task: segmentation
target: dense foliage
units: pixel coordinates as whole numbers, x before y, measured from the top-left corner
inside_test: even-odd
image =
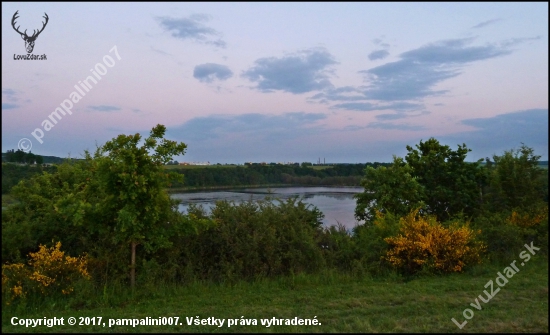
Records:
[[[130,279],[133,285],[135,278],[136,247],[142,244],[146,252],[171,246],[170,236],[181,233],[184,224],[166,190],[173,176],[164,170],[163,165],[174,155],[183,154],[186,145],[163,139],[165,127],[160,125],[153,129],[140,148],[141,135],[121,135],[97,149],[93,158],[87,151],[85,160],[61,165],[54,174],[45,173],[18,184],[13,190],[13,195],[19,200],[17,204],[2,213],[3,238],[2,257],[11,261],[20,260],[39,243],[48,244],[52,238],[63,243],[73,253],[89,252],[95,258],[98,268],[107,267],[110,261],[115,260],[111,267],[120,272],[128,264],[115,256],[124,257],[123,247],[129,245],[131,253]]]
[[[376,217],[376,213],[388,210],[397,215],[404,216],[413,209],[422,205],[425,191],[421,184],[413,176],[413,169],[403,161],[403,159],[394,156],[394,160],[392,165],[388,167],[380,167],[376,169],[368,166],[365,170],[365,178],[362,179],[361,184],[366,190],[362,193],[356,195],[357,205],[355,212],[355,216],[360,220],[365,220],[367,224],[372,223]]]
[[[543,252],[547,253],[548,225],[548,178],[547,170],[539,168],[539,156],[535,155],[532,149],[522,145],[520,149],[505,151],[502,156],[494,155],[493,160],[487,159],[485,165],[480,162],[470,163],[465,161],[466,155],[470,150],[463,144],[454,151],[432,138],[415,146],[416,150],[407,145],[408,154],[404,159],[395,156],[391,167],[374,169],[366,168],[364,177],[361,183],[365,191],[357,196],[356,217],[365,220],[373,236],[376,235],[376,228],[372,228],[378,212],[403,217],[418,208],[421,213],[435,216],[436,220],[448,227],[452,221],[470,221],[473,229],[481,232],[480,238],[485,242],[489,256],[494,259],[502,259],[511,257],[526,243],[534,242],[544,247]]]
[[[146,251],[153,251],[158,248],[169,247],[171,243],[168,238],[175,232],[173,227],[179,224],[177,217],[174,213],[174,204],[165,189],[170,183],[174,176],[164,170],[163,166],[175,155],[183,154],[186,148],[186,144],[163,139],[166,128],[160,124],[152,129],[149,137],[145,139],[143,146],[137,147],[141,139],[140,134],[130,135],[120,135],[96,150],[93,161],[88,154],[87,159],[91,161],[91,168],[94,172],[95,183],[86,185],[83,192],[88,202],[79,204],[79,208],[72,217],[76,224],[87,224],[92,229],[112,236],[114,244],[125,243],[131,245],[131,285],[135,285],[135,257],[137,245],[144,245]],[[101,198],[91,200],[93,196],[101,196]],[[92,220],[85,220],[88,213]],[[100,219],[99,224],[95,219]]]
[[[56,166],[43,167],[42,165],[19,165],[7,163],[2,163],[2,194],[8,194],[14,186],[22,180],[26,179],[30,179],[32,176],[42,174],[44,171],[52,173],[56,170]]]
[[[532,243],[545,255],[548,249],[548,176],[537,166],[539,157],[526,146],[486,160],[486,164],[465,162],[467,147],[461,144],[455,151],[433,139],[408,148],[409,154],[404,158],[394,157],[393,163],[382,166],[352,164],[317,170],[310,166],[258,165],[196,169],[166,169],[165,164],[185,151],[186,145],[164,139],[165,127],[158,125],[145,140],[139,135],[120,135],[78,161],[67,161],[53,169],[36,170],[12,188],[10,195],[18,201],[2,211],[3,302],[7,303],[18,297],[32,298],[51,285],[56,272],[64,267],[70,282],[59,287],[62,296],[73,289],[73,279],[83,289],[93,292],[110,287],[135,285],[153,288],[160,283],[187,283],[199,280],[222,282],[231,282],[334,270],[355,275],[414,275],[420,272],[438,273],[461,272],[483,259],[507,261],[525,244]],[[349,231],[343,226],[322,227],[322,212],[300,199],[250,201],[239,204],[220,200],[208,215],[202,208],[192,206],[187,214],[178,213],[177,203],[168,196],[167,189],[183,185],[208,186],[303,182],[312,184],[330,181],[340,182],[359,173],[357,168],[365,173],[361,184],[366,190],[357,196],[356,216],[366,222]],[[31,267],[39,263],[24,265],[28,258],[34,259],[43,254],[39,275],[31,275]],[[61,253],[59,240],[68,256],[88,255],[78,263]],[[8,168],[5,176],[13,176],[14,172]]]
[[[502,156],[493,155],[493,161],[487,160],[487,174],[489,179],[485,197],[486,199],[485,206],[492,211],[497,211],[510,210],[516,208],[527,208],[540,202],[541,200],[548,201],[548,170],[539,169],[539,162],[540,156],[534,154],[534,150],[524,145],[522,145],[519,149],[506,151]]]
[[[431,138],[425,142],[421,141],[416,145],[416,149],[407,146],[408,153],[405,158],[412,171],[412,177],[416,179],[423,189],[422,200],[425,205],[423,209],[427,213],[435,215],[438,220],[447,220],[461,214],[471,216],[476,213],[482,200],[481,194],[484,183],[484,176],[480,167],[481,160],[474,163],[466,162],[466,154],[471,151],[465,144],[459,145],[456,151],[446,145],[441,145],[435,138]]]
[[[183,238],[180,249],[179,264],[184,267],[187,280],[195,279],[226,280],[252,279],[304,272],[316,272],[324,266],[321,250],[316,243],[316,234],[321,228],[323,214],[316,209],[295,198],[284,201],[270,199],[254,202],[250,201],[239,204],[230,203],[226,201],[218,201],[210,216],[214,224],[208,229],[201,230],[197,236],[189,235]],[[191,217],[207,218],[201,207],[195,207],[190,210]]]

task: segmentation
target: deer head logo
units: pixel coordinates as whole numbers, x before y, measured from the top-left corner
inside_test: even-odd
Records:
[[[39,31],[33,30],[33,34],[32,36],[28,36],[26,32],[27,30],[23,33],[19,31],[19,25],[16,29],[15,24],[17,23],[15,22],[18,17],[18,11],[16,11],[12,19],[12,26],[16,32],[20,34],[22,38],[25,42],[25,46],[28,54],[32,53],[36,39],[42,31],[43,31],[47,24],[49,19],[46,13],[43,17],[44,17],[46,21],[42,22],[43,26]]]

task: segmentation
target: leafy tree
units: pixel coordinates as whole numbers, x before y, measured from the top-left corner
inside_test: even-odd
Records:
[[[509,210],[521,207],[526,208],[531,206],[544,200],[545,192],[547,197],[547,187],[540,187],[543,185],[545,172],[537,166],[540,156],[534,154],[534,149],[527,147],[522,143],[520,149],[505,151],[502,156],[493,155],[494,163],[488,164],[489,176],[489,187],[487,199],[487,206],[490,210],[495,211]]]
[[[365,175],[360,184],[365,188],[364,192],[356,195],[357,203],[355,215],[358,220],[364,220],[370,224],[375,218],[377,211],[387,212],[388,211],[399,216],[403,216],[409,213],[410,209],[421,206],[424,193],[424,189],[420,183],[413,177],[413,171],[411,167],[404,162],[402,158],[394,156],[393,164],[388,167],[381,166],[377,168],[369,166],[365,169]]]
[[[435,215],[439,221],[444,221],[460,214],[473,215],[481,204],[482,188],[484,180],[480,164],[481,160],[471,163],[465,161],[467,153],[471,151],[465,144],[459,145],[456,151],[451,150],[449,146],[440,144],[436,139],[431,138],[425,142],[421,141],[416,146],[416,150],[407,145],[408,154],[405,159],[412,169],[412,174],[423,187],[424,191],[423,198],[427,213]]]
[[[97,238],[84,226],[75,226],[73,218],[81,213],[81,200],[80,194],[88,179],[92,177],[90,169],[82,161],[75,164],[67,162],[40,174],[35,174],[30,178],[22,180],[11,189],[11,195],[18,201],[2,211],[2,261],[17,262],[24,260],[25,255],[35,250],[39,244],[50,244],[53,238],[58,241],[62,240],[66,250],[76,254],[88,251],[92,241],[97,245]],[[100,198],[100,194],[96,194],[96,198]]]
[[[185,154],[186,144],[163,139],[167,127],[158,125],[152,129],[149,137],[145,139],[143,146],[137,146],[141,140],[140,134],[130,135],[120,135],[96,150],[93,161],[93,166],[99,185],[106,197],[98,203],[97,212],[102,213],[103,219],[99,224],[112,226],[114,243],[128,243],[131,247],[131,269],[130,276],[132,288],[135,286],[135,265],[136,249],[137,245],[143,245],[146,251],[152,251],[158,248],[170,246],[169,238],[177,219],[174,214],[176,204],[170,198],[165,189],[169,185],[172,178],[182,178],[183,176],[166,172],[163,165],[170,161],[173,156]]]

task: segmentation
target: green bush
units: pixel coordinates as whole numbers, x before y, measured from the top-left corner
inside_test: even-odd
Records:
[[[282,275],[314,272],[324,267],[324,260],[320,249],[315,240],[316,230],[320,229],[322,214],[316,208],[312,208],[296,198],[292,198],[285,201],[268,199],[255,202],[250,201],[239,204],[225,201],[217,202],[210,216],[214,223],[212,227],[202,229],[196,236],[183,237],[175,246],[180,249],[180,272],[186,280],[201,279],[220,281],[252,280],[258,278]],[[192,207],[188,215],[196,219],[208,217],[201,208]]]
[[[355,246],[357,258],[367,273],[375,275],[382,275],[394,271],[383,258],[389,249],[388,243],[384,239],[397,235],[399,231],[399,217],[389,212],[383,214],[378,211],[373,225],[363,225],[357,226],[354,230]]]
[[[358,259],[356,251],[354,240],[347,230],[342,224],[339,223],[335,226],[325,227],[322,230],[318,231],[317,244],[321,248],[323,256],[328,267],[338,269],[344,271],[351,271],[358,266],[353,262]]]
[[[475,228],[481,230],[481,237],[486,244],[488,256],[493,260],[501,260],[505,262],[517,256],[518,252],[524,249],[524,245],[533,242],[535,246],[541,248],[539,253],[548,255],[548,208],[547,204],[540,203],[529,208],[520,208],[513,211],[493,213],[486,213],[478,217],[473,223]]]

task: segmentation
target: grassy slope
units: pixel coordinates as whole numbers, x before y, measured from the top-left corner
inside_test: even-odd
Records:
[[[385,280],[357,279],[340,275],[326,276],[301,276],[233,285],[216,285],[196,284],[185,287],[153,287],[142,290],[133,301],[113,308],[99,308],[84,310],[69,309],[65,310],[60,306],[26,314],[2,312],[2,332],[19,332],[23,331],[40,332],[548,332],[548,261],[544,259],[531,259],[487,304],[481,303],[482,311],[469,306],[483,290],[486,283],[505,267],[501,265],[484,265],[465,274],[436,277],[426,277],[406,282],[398,278]],[[181,326],[115,326],[111,328],[94,326],[64,326],[28,328],[11,326],[9,321],[12,316],[28,318],[59,317],[101,317],[108,324],[108,318],[140,318],[165,316],[180,317]],[[227,321],[221,329],[214,326],[188,326],[184,318],[192,316],[224,318],[252,318],[258,320],[258,326],[237,326],[227,327]],[[260,318],[315,318],[322,324],[318,326],[272,326],[267,328],[260,323]],[[464,320],[462,313],[467,307],[476,313],[461,331],[451,320],[453,317],[461,324]]]

